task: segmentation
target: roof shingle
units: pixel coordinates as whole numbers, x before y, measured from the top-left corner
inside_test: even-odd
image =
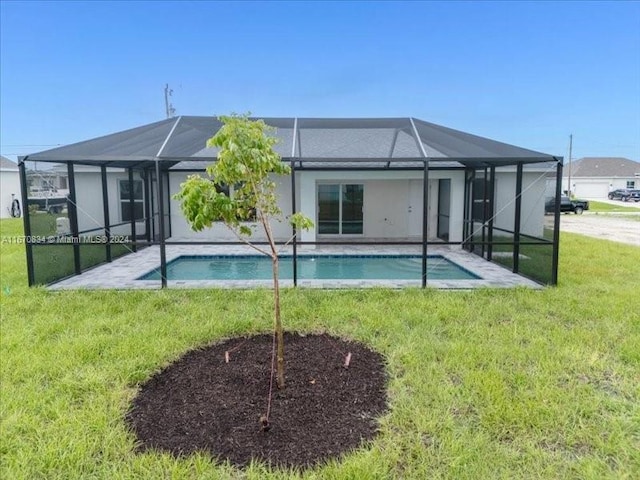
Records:
[[[640,176],[640,163],[623,157],[585,157],[571,162],[571,177],[629,177]],[[566,164],[563,175],[568,176],[569,172]]]

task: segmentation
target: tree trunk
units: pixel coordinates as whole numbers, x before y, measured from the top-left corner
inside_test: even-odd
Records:
[[[272,257],[274,292],[274,306],[275,318],[274,325],[277,343],[276,348],[276,357],[277,385],[279,389],[283,389],[285,386],[284,373],[284,345],[283,330],[281,321],[280,308],[279,279],[279,260],[277,254]]]

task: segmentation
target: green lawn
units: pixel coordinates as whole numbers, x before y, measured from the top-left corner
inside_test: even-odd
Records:
[[[589,212],[604,213],[616,212],[631,213],[637,213],[640,211],[634,207],[624,203],[620,202],[620,205],[616,205],[604,202],[593,201],[589,201]]]
[[[270,330],[271,291],[188,290],[107,292],[50,292],[26,287],[24,247],[6,240],[21,232],[19,220],[0,221],[1,382],[0,478],[14,479],[273,478],[356,479],[615,478],[638,478],[640,473],[640,312],[638,303],[640,248],[564,233],[561,238],[560,286],[537,291],[523,289],[462,292],[382,289],[351,291],[284,290],[282,314],[287,329],[328,333],[361,340],[383,353],[388,361],[390,411],[381,421],[379,437],[371,444],[334,463],[302,473],[271,472],[256,464],[243,473],[199,455],[178,459],[159,453],[134,453],[135,440],[125,427],[123,417],[139,383],[188,350],[229,336]]]

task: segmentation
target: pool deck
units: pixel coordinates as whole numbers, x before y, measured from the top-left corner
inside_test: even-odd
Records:
[[[110,263],[96,267],[81,274],[58,282],[48,287],[53,290],[77,289],[161,289],[160,280],[135,280],[160,265],[159,246],[151,246],[140,251],[119,258]],[[429,246],[428,254],[442,256],[481,277],[473,280],[431,280],[427,270],[427,287],[441,289],[511,288],[520,286],[537,289],[542,288],[539,284],[513,273],[505,268],[487,261],[456,246]],[[298,254],[331,255],[422,254],[421,246],[335,245],[324,245],[320,246],[298,246]],[[335,289],[336,288],[369,288],[373,287],[394,288],[422,287],[420,280],[298,280],[298,287]],[[166,258],[168,262],[182,255],[252,255],[258,253],[250,247],[243,245],[166,245]],[[271,280],[190,280],[169,280],[166,285],[170,288],[269,288],[273,285]],[[280,280],[281,287],[293,287],[293,280]],[[293,250],[289,246],[281,254],[291,254]]]

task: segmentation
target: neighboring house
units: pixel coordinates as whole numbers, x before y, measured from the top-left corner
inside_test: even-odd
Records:
[[[554,175],[562,159],[411,118],[332,119],[328,118],[263,118],[265,122],[275,128],[273,135],[279,139],[276,150],[294,169],[291,177],[277,179],[281,210],[287,215],[294,211],[301,211],[315,222],[314,228],[300,233],[298,240],[305,242],[404,242],[447,242],[477,249],[486,257],[488,239],[506,238],[508,243],[521,234],[549,241],[545,226],[544,207],[549,175]],[[94,139],[22,157],[21,161],[28,165],[27,176],[35,170],[31,165],[55,163],[49,172],[66,172],[69,164],[73,173],[69,178],[77,222],[77,232],[89,234],[104,231],[106,223],[111,233],[132,234],[152,242],[235,241],[236,237],[223,227],[193,233],[183,216],[179,204],[173,197],[189,174],[204,173],[204,168],[216,158],[217,150],[205,148],[206,142],[222,125],[216,117],[180,116]],[[287,241],[293,232],[286,221],[273,226],[277,241]],[[258,230],[256,240],[263,239]]]
[[[594,157],[585,157],[565,165],[563,173],[563,191],[569,190],[569,175],[571,183],[571,193],[578,197],[598,199],[606,199],[610,191],[623,188],[636,189],[640,188],[640,163],[626,158]]]
[[[30,196],[47,195],[56,194],[61,195],[65,195],[69,193],[68,184],[68,175],[65,168],[61,167],[44,170],[34,170],[30,172],[30,179],[31,181],[29,186]]]
[[[22,208],[22,200],[20,179],[18,165],[4,156],[0,156],[0,218],[9,218],[15,216],[20,216]]]

